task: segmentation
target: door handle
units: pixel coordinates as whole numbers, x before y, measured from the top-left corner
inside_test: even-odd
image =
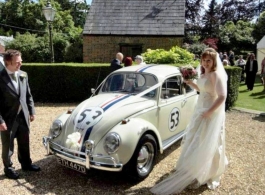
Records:
[[[181,104],[182,106],[183,108],[185,104],[186,104],[187,100],[188,99],[184,99]]]

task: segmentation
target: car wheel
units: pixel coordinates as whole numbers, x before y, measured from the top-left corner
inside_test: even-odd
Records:
[[[140,140],[133,155],[128,164],[127,169],[132,177],[139,180],[142,180],[146,178],[152,170],[154,166],[156,156],[157,152],[157,144],[155,139],[152,135],[148,134],[145,134]]]

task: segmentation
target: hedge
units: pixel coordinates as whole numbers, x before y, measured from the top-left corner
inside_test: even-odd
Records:
[[[91,93],[91,88],[96,88],[104,79],[111,71],[110,66],[98,66],[84,65],[80,66],[66,65],[25,65],[21,68],[28,73],[30,86],[35,102],[65,103],[76,102],[80,102],[90,97]],[[238,96],[238,88],[240,83],[239,79],[241,74],[241,68],[235,67],[224,67],[228,75],[228,93],[226,103],[226,111],[232,108]]]

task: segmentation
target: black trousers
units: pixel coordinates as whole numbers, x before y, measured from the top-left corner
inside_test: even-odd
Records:
[[[30,157],[29,136],[29,129],[22,111],[18,114],[16,119],[11,130],[8,129],[7,131],[1,131],[2,151],[2,157],[3,163],[5,168],[11,167],[13,163],[12,164],[11,157],[14,152],[14,141],[15,137],[17,139],[18,151],[18,159],[22,167],[26,167],[32,164],[31,158]]]
[[[255,82],[256,72],[247,72],[246,75],[246,84],[248,89],[253,90],[254,84]]]

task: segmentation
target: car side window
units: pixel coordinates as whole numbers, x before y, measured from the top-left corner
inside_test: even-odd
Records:
[[[164,99],[168,99],[174,97],[175,97],[182,94],[181,85],[181,76],[174,76],[165,80],[163,84],[162,83],[161,98]]]
[[[195,90],[188,85],[184,83],[182,84],[184,89],[185,89],[186,93],[188,93],[193,91]]]

